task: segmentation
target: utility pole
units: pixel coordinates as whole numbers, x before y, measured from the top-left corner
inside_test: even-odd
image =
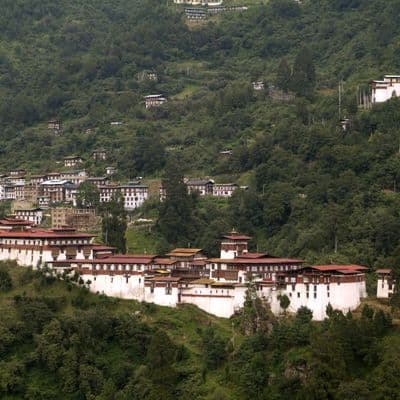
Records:
[[[342,80],[339,81],[338,94],[338,106],[339,122],[341,119],[341,114],[342,92]]]

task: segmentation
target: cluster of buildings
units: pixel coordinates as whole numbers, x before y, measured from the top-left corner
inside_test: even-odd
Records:
[[[245,11],[249,8],[246,6],[233,5],[229,6],[223,6],[222,2],[216,1],[218,2],[196,1],[198,0],[190,1],[185,0],[183,1],[179,1],[179,3],[185,3],[195,5],[201,5],[205,7],[185,7],[184,11],[187,19],[193,21],[200,20],[204,20],[211,16],[214,16],[222,13],[229,12],[240,12]]]
[[[227,197],[231,197],[233,195],[234,191],[240,188],[245,189],[248,187],[241,187],[237,184],[233,183],[216,183],[211,179],[195,179],[185,178],[184,183],[186,184],[187,188],[189,194],[196,192],[201,196]],[[166,192],[165,188],[161,185],[159,189],[159,195],[160,201],[165,200],[166,196]]]
[[[355,309],[360,303],[360,299],[366,295],[364,267],[357,265],[306,266],[303,260],[277,257],[266,253],[255,253],[248,250],[249,237],[233,231],[222,238],[219,258],[207,258],[199,248],[177,248],[165,255],[131,254],[115,254],[115,248],[93,243],[93,235],[76,231],[70,228],[39,229],[32,226],[31,222],[9,218],[0,221],[0,260],[15,260],[19,265],[38,267],[46,265],[58,273],[78,273],[91,291],[125,299],[132,299],[173,307],[186,303],[193,304],[211,314],[227,318],[242,308],[249,283],[253,284],[257,295],[270,304],[272,312],[278,314],[282,312],[280,297],[286,295],[290,301],[287,312],[295,312],[303,305],[312,310],[314,319],[319,320],[325,318],[327,304],[345,312]]]
[[[36,204],[40,207],[49,207],[63,204],[68,205],[77,206],[78,186],[84,182],[90,182],[99,189],[100,197],[100,202],[109,202],[117,192],[121,192],[124,198],[124,205],[126,210],[132,210],[142,205],[148,198],[148,186],[141,184],[140,181],[129,182],[125,184],[121,184],[111,181],[111,177],[114,171],[111,167],[107,169],[107,175],[100,177],[90,177],[85,170],[73,170],[69,169],[63,172],[57,172],[40,175],[34,175],[28,176],[24,170],[19,170],[11,171],[9,175],[0,176],[0,200],[21,200]],[[66,157],[64,161],[69,168],[77,166],[81,162],[79,157]],[[93,156],[97,158],[104,159],[104,153],[100,150],[95,152]]]

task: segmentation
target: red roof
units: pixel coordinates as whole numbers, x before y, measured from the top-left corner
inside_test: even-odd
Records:
[[[256,264],[254,265],[261,264],[300,264],[305,262],[298,259],[276,258],[263,258],[249,259],[238,257],[239,258],[229,259],[213,258],[208,260],[208,263],[213,262],[217,263],[236,264]]]
[[[244,254],[240,255],[240,258],[249,258],[253,259],[256,258],[271,257],[266,253],[260,253],[252,252],[248,252],[246,253],[242,253]]]
[[[223,236],[223,238],[231,240],[250,240],[251,238],[251,237],[244,235],[225,235],[227,236]]]
[[[341,271],[339,272],[348,271],[355,272],[365,270],[369,269],[368,268],[363,266],[352,264],[350,265],[326,265],[314,266],[310,266],[310,268],[320,271],[328,272],[329,271]]]
[[[0,231],[0,238],[10,237],[15,238],[51,238],[55,239],[60,238],[91,238],[96,235],[81,233],[76,233],[75,231],[71,232],[60,233],[54,230],[43,230],[31,229],[26,231]]]
[[[182,277],[160,276],[156,276],[151,278],[146,278],[147,281],[158,281],[175,282],[179,282],[182,278]]]
[[[391,269],[379,269],[375,271],[377,272],[375,273],[382,274],[389,274],[391,273]]]
[[[137,256],[133,255],[129,256],[120,255],[108,256],[94,259],[79,259],[60,261],[56,261],[52,263],[58,263],[56,262],[62,263],[91,264],[149,264],[153,262],[153,258],[144,257],[140,255]]]
[[[205,260],[193,260],[195,261],[190,261],[190,265],[195,266],[202,266],[206,265],[207,261]]]
[[[13,226],[20,226],[33,225],[33,222],[29,221],[30,220],[25,220],[13,218],[11,218],[5,217],[7,218],[0,219],[0,225]]]
[[[93,247],[92,245],[93,250],[99,251],[108,250],[112,250],[116,249],[115,247],[103,245],[94,244]]]
[[[174,264],[178,262],[177,260],[172,260],[168,258],[156,258],[155,260],[155,264],[158,265],[170,265]]]

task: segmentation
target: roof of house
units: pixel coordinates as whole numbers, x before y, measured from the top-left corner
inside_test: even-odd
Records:
[[[155,264],[158,265],[171,265],[177,263],[177,261],[176,260],[172,260],[168,258],[156,258],[155,260]]]
[[[68,230],[62,229],[64,230],[51,229],[47,230],[43,229],[30,229],[26,231],[0,231],[0,238],[12,237],[13,238],[51,238],[55,239],[60,238],[91,238],[96,236],[92,234],[80,233],[76,233],[75,230]]]
[[[377,268],[376,273],[381,274],[389,274],[391,273],[391,269],[378,269]]]
[[[163,98],[163,95],[161,94],[156,94],[152,95],[147,95],[143,97],[146,98],[144,99]]]
[[[2,219],[0,219],[0,225],[5,226],[28,226],[33,224],[33,222],[26,220],[17,219],[15,218],[6,217]]]
[[[18,209],[14,210],[14,213],[21,212],[30,212],[43,211],[43,209],[39,207],[35,207],[37,208],[25,209]]]
[[[183,279],[182,277],[178,277],[164,276],[156,276],[154,277],[148,278],[145,280],[152,281],[156,281],[173,282],[178,282]]]
[[[63,261],[64,263],[67,262],[79,264],[150,264],[153,260],[152,256],[134,255],[120,255],[111,255],[106,257],[91,259],[79,259]]]
[[[216,183],[215,182],[214,187],[230,187],[234,186],[236,187],[239,185],[235,183]]]
[[[165,254],[168,256],[177,256],[182,257],[189,256],[193,256],[201,252],[202,250],[203,249],[193,248],[175,248],[177,249],[173,249],[170,253]]]
[[[212,258],[207,260],[208,263],[212,263],[235,264],[247,265],[251,264],[253,265],[270,264],[299,264],[304,263],[304,260],[297,259],[279,258],[263,258],[249,259],[243,258],[237,257],[239,258],[230,259]]]
[[[247,253],[243,253],[240,257],[241,258],[251,259],[262,258],[268,257],[273,258],[267,253],[266,253],[248,252]]]
[[[40,183],[40,185],[60,185],[71,184],[73,183],[68,180],[53,179],[51,180],[47,180],[43,182]]]
[[[199,186],[201,186],[211,184],[215,183],[212,181],[214,180],[206,179],[188,179],[185,183],[188,185]]]
[[[214,279],[204,278],[199,278],[201,279],[197,279],[190,282],[192,284],[212,284],[216,281]]]
[[[228,235],[224,235],[223,237],[224,239],[235,240],[250,240],[251,238],[251,237],[239,233],[234,230],[232,230]]]
[[[117,248],[110,246],[95,244],[93,246],[92,244],[92,249],[98,251],[110,250],[114,250]]]
[[[337,271],[344,273],[349,271],[352,272],[357,272],[369,269],[366,267],[354,264],[350,264],[348,265],[328,265],[310,266],[309,268],[317,270],[322,272]]]

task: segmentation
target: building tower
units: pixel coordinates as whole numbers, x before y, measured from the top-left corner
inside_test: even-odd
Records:
[[[251,238],[248,236],[240,234],[233,229],[228,235],[223,236],[221,244],[220,258],[225,259],[233,259],[239,257],[248,252],[248,242]]]

